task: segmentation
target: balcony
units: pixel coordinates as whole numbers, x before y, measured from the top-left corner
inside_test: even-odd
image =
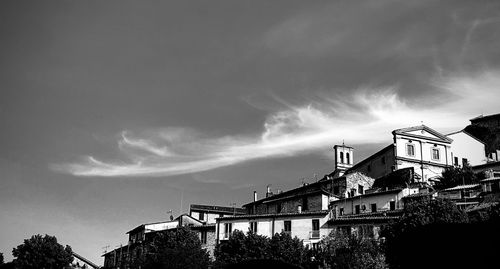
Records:
[[[320,230],[312,230],[314,231],[310,231],[309,234],[309,238],[312,239],[319,239],[320,237]]]

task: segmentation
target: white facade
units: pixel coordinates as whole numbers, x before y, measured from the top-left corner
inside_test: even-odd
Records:
[[[417,188],[406,188],[404,189],[394,190],[383,192],[362,195],[355,197],[337,200],[330,203],[332,210],[337,216],[370,213],[380,212],[392,210],[399,210],[403,208],[402,198],[409,195],[418,193],[419,189]]]
[[[452,161],[453,165],[458,166],[463,166],[463,163],[466,162],[471,166],[481,165],[486,163],[487,159],[485,155],[485,144],[464,131],[461,131],[450,134],[446,136],[453,139],[451,151],[452,151]]]
[[[440,176],[446,167],[452,165],[451,150],[451,139],[425,126],[417,126],[393,131],[395,146],[396,157],[395,170],[409,167],[413,167],[416,174],[421,177],[420,181],[427,182]]]
[[[296,237],[302,240],[305,246],[319,242],[324,237],[328,235],[331,229],[327,229],[328,213],[324,212],[316,215],[306,214],[302,215],[280,214],[270,216],[256,215],[243,216],[235,218],[219,219],[217,226],[218,240],[227,240],[232,232],[238,230],[247,233],[251,227],[251,223],[256,223],[257,227],[256,233],[263,236],[270,237],[274,234],[286,231],[285,222],[289,223],[290,232],[291,237]]]

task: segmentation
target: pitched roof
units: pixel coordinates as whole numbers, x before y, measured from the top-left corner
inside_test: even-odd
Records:
[[[212,213],[221,213],[234,214],[232,213],[238,214],[242,214],[246,213],[246,210],[242,208],[231,207],[217,206],[213,205],[209,205],[191,204],[190,207],[190,211],[200,211]]]
[[[278,217],[299,216],[320,215],[325,215],[329,213],[329,211],[327,210],[321,210],[319,211],[313,211],[293,212],[279,213],[257,214],[241,215],[233,216],[229,216],[217,218],[217,220],[222,220],[241,219],[248,219],[261,218]]]
[[[486,145],[486,143],[477,138],[468,132],[464,130],[466,129],[463,129],[461,130],[447,134],[446,136],[449,136],[454,135],[459,133],[463,133],[469,136],[479,142],[485,145]]]
[[[483,116],[485,115],[480,115],[472,119],[470,119],[471,122],[474,123],[472,122],[477,121],[475,122],[483,120],[490,118],[500,117],[500,113],[496,113],[498,114],[494,114]]]
[[[419,125],[421,126],[416,126],[405,128],[397,129],[392,132],[393,134],[408,135],[409,135],[408,132],[417,131],[421,131],[419,130],[425,131],[437,137],[444,142],[451,143],[453,140],[449,138],[435,130],[429,127],[424,125]],[[429,137],[411,134],[411,136],[417,137],[418,138],[422,138],[429,139]]]
[[[453,191],[457,190],[470,189],[475,188],[480,186],[480,184],[469,184],[465,185],[460,185],[450,188],[445,189],[440,192],[449,191]]]

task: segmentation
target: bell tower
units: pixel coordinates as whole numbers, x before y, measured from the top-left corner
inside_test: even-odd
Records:
[[[337,176],[342,176],[346,170],[347,170],[353,166],[353,148],[343,144],[341,145],[336,145],[334,146],[335,158],[335,173],[339,175]]]

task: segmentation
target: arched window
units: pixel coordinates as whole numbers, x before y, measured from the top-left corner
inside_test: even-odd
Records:
[[[340,163],[344,163],[344,156],[343,152],[340,152]]]
[[[349,164],[350,164],[350,154],[348,153],[346,153],[346,163]]]

